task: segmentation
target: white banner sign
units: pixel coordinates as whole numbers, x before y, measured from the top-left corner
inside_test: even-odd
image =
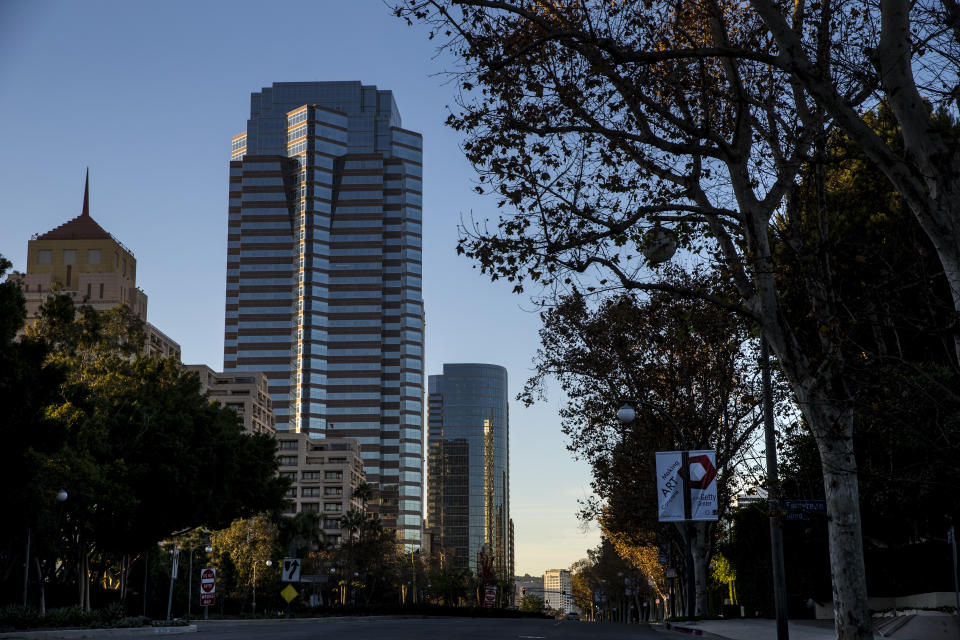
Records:
[[[683,494],[683,483],[680,473],[682,462],[682,452],[673,451],[671,452],[656,452],[657,493],[658,497],[658,518],[660,522],[684,521]]]
[[[718,520],[717,473],[715,454],[715,450],[691,450],[689,454],[690,478],[691,520],[697,521],[699,520],[714,521]]]
[[[709,520],[716,521],[718,517],[715,454],[714,450],[691,450],[689,454],[689,465],[691,520]],[[656,462],[658,505],[658,519],[662,522],[684,521],[683,479],[681,473],[683,452],[673,451],[671,452],[656,452]]]

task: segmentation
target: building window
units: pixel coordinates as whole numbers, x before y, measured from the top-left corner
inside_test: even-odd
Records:
[[[52,250],[39,250],[37,254],[37,260],[38,264],[47,265],[52,264]]]
[[[302,474],[302,480],[318,480],[321,476],[320,472],[308,471],[304,471]]]
[[[292,441],[281,441],[279,448],[281,450],[297,450],[298,446],[298,442],[294,440]]]
[[[305,496],[315,497],[320,495],[320,487],[304,487],[303,490],[302,495]]]
[[[119,257],[118,253],[115,252],[115,267],[119,267],[120,263],[119,261]]]
[[[342,487],[324,487],[324,495],[342,495],[343,491]]]
[[[77,260],[77,251],[73,249],[64,249],[63,252],[63,264],[67,265],[71,265],[76,264]]]
[[[337,480],[342,479],[343,475],[342,471],[326,471],[324,477],[325,479],[332,480]]]
[[[285,456],[279,458],[280,466],[297,466],[297,457],[293,456]]]
[[[87,284],[87,288],[86,297],[89,299],[91,297],[92,291],[92,285],[93,284],[89,283]]]
[[[341,509],[341,503],[324,503],[324,511],[329,512],[339,512]]]
[[[127,264],[125,259],[123,259],[122,262],[122,273],[125,277],[127,273]]]
[[[304,512],[310,511],[315,512],[319,511],[319,503],[302,503],[301,507],[301,511]]]
[[[101,264],[101,249],[89,249],[87,252],[87,264]]]
[[[99,286],[99,298],[102,300],[104,296],[104,283],[100,283]]]

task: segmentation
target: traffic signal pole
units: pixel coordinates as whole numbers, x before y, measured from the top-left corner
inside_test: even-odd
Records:
[[[768,493],[768,505],[774,594],[777,634],[777,640],[789,640],[787,600],[782,531],[780,516],[780,493],[774,424],[770,364],[769,344],[765,337],[761,336],[761,361],[763,396],[763,405]]]

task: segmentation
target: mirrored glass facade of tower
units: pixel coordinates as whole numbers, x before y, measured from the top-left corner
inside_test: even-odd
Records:
[[[506,368],[488,364],[443,364],[443,375],[430,375],[428,385],[428,524],[434,536],[434,545],[439,547],[453,566],[477,571],[479,552],[483,549],[492,556],[497,576],[512,579],[514,573],[509,502],[509,419]]]
[[[423,364],[424,322],[421,281],[422,135],[404,129],[392,92],[354,82],[277,83],[251,95],[251,114],[245,131],[233,138],[231,163],[224,352],[224,371],[264,371],[268,377],[278,429],[309,433],[314,437],[354,438],[359,441],[367,480],[378,494],[370,506],[409,548],[420,545],[422,525]]]

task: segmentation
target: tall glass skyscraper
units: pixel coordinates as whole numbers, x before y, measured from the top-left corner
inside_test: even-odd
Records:
[[[350,437],[359,440],[367,480],[377,491],[379,499],[372,502],[388,528],[397,529],[398,540],[411,547],[420,545],[422,525],[423,364],[424,322],[421,281],[422,211],[422,135],[404,129],[392,92],[354,82],[277,83],[251,95],[251,111],[245,132],[234,137],[231,158],[224,352],[224,371],[263,371],[268,375],[277,428],[309,433],[315,437]]]
[[[428,400],[428,476],[427,521],[434,538],[434,545],[439,547],[454,566],[477,571],[479,553],[483,550],[493,558],[493,565],[498,577],[512,580],[514,573],[512,534],[509,503],[509,418],[506,368],[489,364],[443,364],[443,375],[429,375]]]

